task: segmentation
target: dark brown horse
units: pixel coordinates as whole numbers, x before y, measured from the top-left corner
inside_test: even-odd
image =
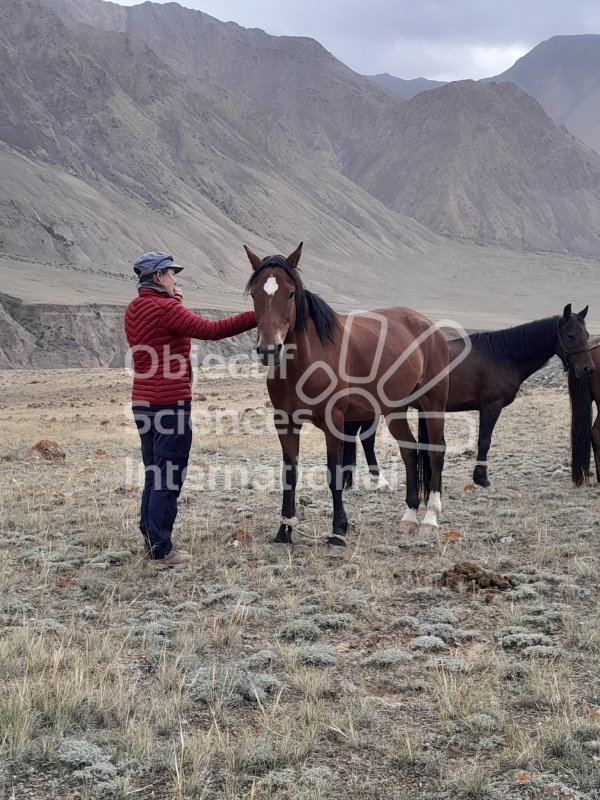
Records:
[[[590,354],[596,370],[588,377],[579,378],[574,370],[569,370],[569,391],[571,403],[572,415],[571,431],[572,477],[573,483],[578,486],[588,483],[590,475],[590,455],[593,447],[596,476],[597,481],[600,482],[600,340],[595,339],[590,344]],[[596,404],[596,418],[592,426],[592,403]]]
[[[522,383],[556,354],[561,360],[564,367],[580,377],[590,375],[600,389],[591,352],[585,323],[587,307],[578,313],[573,313],[570,304],[565,307],[562,315],[543,319],[506,329],[488,332],[477,332],[470,335],[471,349],[467,356],[450,371],[449,388],[446,411],[451,412],[476,410],[480,415],[477,459],[473,477],[474,483],[485,487],[490,485],[487,473],[487,458],[493,431],[502,409],[513,402]],[[356,434],[360,435],[372,478],[384,486],[386,482],[380,473],[374,453],[374,444],[376,425],[372,419],[361,422],[348,421],[346,428],[345,467],[354,464],[356,456]],[[464,349],[464,340],[448,340],[449,358],[451,365],[459,352]],[[574,418],[585,413],[585,399],[572,400]],[[345,485],[352,485],[352,471],[347,469],[345,473]],[[600,442],[600,424],[595,436]]]
[[[432,322],[414,310],[401,307],[383,309],[362,314],[339,315],[319,297],[304,288],[297,269],[302,249],[301,245],[286,258],[278,255],[261,259],[245,247],[254,271],[246,287],[253,299],[257,318],[258,338],[257,352],[264,364],[270,366],[267,383],[283,455],[283,499],[280,525],[275,542],[291,544],[294,519],[300,432],[303,422],[310,422],[323,431],[326,439],[328,484],[333,497],[333,526],[328,545],[344,545],[348,526],[342,495],[344,420],[360,420],[382,414],[399,445],[406,469],[406,510],[402,527],[412,529],[418,524],[417,511],[421,494],[428,503],[423,525],[437,526],[437,516],[441,510],[441,485],[444,454],[443,432],[448,383],[448,349],[444,335]],[[426,412],[431,470],[429,485],[424,485],[418,466],[417,446],[407,421],[407,407],[416,404]]]

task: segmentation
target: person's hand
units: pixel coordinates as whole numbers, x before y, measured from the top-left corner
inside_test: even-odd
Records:
[[[183,298],[183,293],[181,289],[177,286],[174,286],[172,296],[179,301],[182,302]]]

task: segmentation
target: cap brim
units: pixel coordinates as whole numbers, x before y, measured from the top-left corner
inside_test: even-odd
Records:
[[[168,266],[176,272],[174,273],[177,273],[181,272],[184,268],[181,266],[174,264],[172,264]]]

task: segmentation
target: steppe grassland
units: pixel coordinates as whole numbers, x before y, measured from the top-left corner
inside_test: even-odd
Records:
[[[439,534],[399,535],[403,469],[389,457],[397,451],[382,434],[378,447],[381,464],[398,489],[383,495],[362,488],[346,497],[353,528],[345,560],[328,560],[315,539],[330,527],[330,500],[324,485],[323,435],[309,430],[301,441],[305,475],[302,532],[290,553],[270,544],[278,524],[280,451],[275,434],[264,423],[267,395],[262,377],[206,377],[197,387],[198,429],[177,525],[178,540],[194,554],[191,567],[156,575],[143,556],[137,525],[138,440],[127,414],[130,377],[118,371],[0,372],[0,454],[1,596],[0,797],[29,798],[430,798],[600,797],[600,617],[598,609],[598,489],[572,490],[568,470],[568,400],[565,389],[536,382],[500,417],[490,458],[493,489],[471,491],[472,459],[464,421],[450,422],[444,514]],[[501,594],[454,592],[435,584],[442,572],[464,559],[514,577],[517,587]],[[27,449],[41,439],[55,440],[67,454],[64,465],[28,460]],[[365,485],[364,462],[359,461],[359,480]]]

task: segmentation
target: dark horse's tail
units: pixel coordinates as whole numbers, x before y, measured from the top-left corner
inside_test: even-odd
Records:
[[[430,492],[432,471],[429,453],[429,439],[426,418],[421,410],[419,410],[418,417],[418,439],[417,462],[417,489],[419,497],[425,504],[428,501]]]
[[[592,422],[592,398],[587,378],[577,378],[571,368],[568,374],[568,382],[571,405],[571,470],[573,483],[577,486],[584,485],[588,481],[590,469]]]

